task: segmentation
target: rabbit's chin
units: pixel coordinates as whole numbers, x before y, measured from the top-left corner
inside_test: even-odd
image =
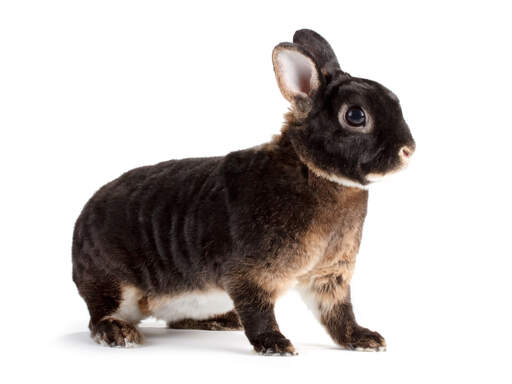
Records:
[[[370,183],[379,182],[392,176],[395,175],[403,170],[408,166],[406,165],[402,165],[397,168],[387,172],[383,173],[370,173],[366,175],[366,180]]]

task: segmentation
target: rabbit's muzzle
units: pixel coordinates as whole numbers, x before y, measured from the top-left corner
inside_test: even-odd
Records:
[[[414,154],[415,148],[414,146],[402,146],[399,151],[399,155],[400,161],[403,167],[407,166],[413,154]]]

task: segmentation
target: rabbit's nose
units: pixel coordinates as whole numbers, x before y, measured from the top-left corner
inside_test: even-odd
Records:
[[[404,146],[400,148],[399,152],[399,156],[403,164],[407,164],[412,156],[414,152],[414,148],[409,146]]]

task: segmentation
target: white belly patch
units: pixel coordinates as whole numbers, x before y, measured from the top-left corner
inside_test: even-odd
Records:
[[[204,320],[216,315],[220,315],[233,310],[233,302],[226,292],[221,290],[209,290],[211,291],[186,293],[178,296],[170,297],[161,297],[153,299],[149,304],[149,311],[155,318],[171,322],[187,319]]]
[[[204,320],[217,315],[221,315],[231,311],[234,307],[233,302],[226,292],[220,289],[211,289],[203,291],[196,291],[173,295],[166,295],[155,297],[146,297],[139,289],[132,286],[126,286],[122,288],[122,300],[117,310],[109,316],[136,324],[141,320],[147,317],[152,316],[158,319],[168,322],[173,322],[187,319]]]

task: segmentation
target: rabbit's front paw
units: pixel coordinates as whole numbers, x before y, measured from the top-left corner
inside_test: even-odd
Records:
[[[294,347],[288,339],[284,337],[281,333],[273,331],[260,334],[253,339],[252,343],[256,352],[264,355],[279,356],[287,356],[298,355]]]
[[[357,327],[352,333],[346,343],[343,343],[343,346],[348,349],[360,351],[386,351],[386,343],[384,338],[377,332],[375,332],[363,327]]]

